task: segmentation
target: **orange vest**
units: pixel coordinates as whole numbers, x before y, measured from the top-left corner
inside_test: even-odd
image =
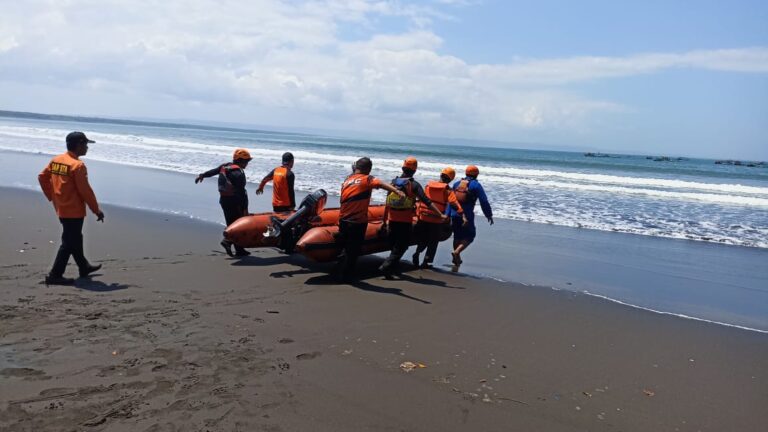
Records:
[[[272,205],[276,207],[286,207],[291,205],[288,180],[288,168],[281,166],[273,170],[273,194]]]
[[[53,158],[43,171],[39,174],[38,178],[41,188],[48,199],[53,202],[57,215],[61,218],[84,218],[86,203],[94,214],[98,214],[100,210],[94,193],[88,181],[87,171],[83,162],[79,160],[74,153],[68,152]]]
[[[441,212],[441,215],[445,210],[447,205],[447,201],[448,184],[438,181],[430,181],[425,188],[425,194],[435,205]],[[442,223],[444,222],[440,215],[435,213],[426,205],[423,202],[419,201],[417,205],[417,212],[419,220],[430,223]]]
[[[388,195],[387,200],[388,221],[397,222],[411,223],[415,215],[415,197],[412,185],[412,180],[408,180],[403,190],[405,197],[401,198],[395,194],[391,193]]]
[[[229,177],[229,172],[237,170],[243,170],[240,166],[233,163],[228,163],[230,164],[225,164],[220,168],[218,182],[218,189],[221,196],[225,197],[234,196],[234,187]]]
[[[457,199],[462,205],[466,203],[469,197],[469,183],[470,181],[466,179],[462,179],[459,183],[454,190]]]

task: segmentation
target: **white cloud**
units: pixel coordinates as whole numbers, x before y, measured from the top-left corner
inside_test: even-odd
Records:
[[[19,45],[14,36],[10,36],[0,40],[0,53],[7,51],[9,51],[15,48]]]
[[[357,123],[424,133],[481,133],[500,136],[514,129],[580,130],[595,112],[624,110],[614,102],[586,99],[567,88],[571,83],[651,73],[676,67],[759,73],[768,72],[768,48],[759,48],[646,54],[621,57],[585,57],[519,60],[509,64],[470,64],[460,58],[441,53],[442,39],[428,28],[432,20],[449,18],[438,9],[406,2],[375,0],[250,1],[184,0],[149,1],[87,0],[54,1],[30,0],[6,7],[0,18],[0,80],[38,86],[81,88],[85,91],[132,95],[161,101],[171,98],[192,104],[223,103],[260,111],[273,109],[291,113],[300,126],[302,114],[327,117],[329,124]],[[382,18],[404,20],[410,29],[396,34],[376,34],[376,21]],[[352,23],[365,34],[354,41],[341,39],[341,27]],[[443,0],[436,3],[464,4],[472,2]]]
[[[533,60],[520,60],[512,64],[500,65],[479,65],[474,69],[477,79],[489,79],[506,83],[510,85],[559,85],[577,82],[653,73],[666,69],[683,68],[692,68],[725,71],[759,73],[768,73],[768,48],[752,48],[690,51],[686,53],[654,53],[620,57],[594,57],[590,56],[559,59]]]

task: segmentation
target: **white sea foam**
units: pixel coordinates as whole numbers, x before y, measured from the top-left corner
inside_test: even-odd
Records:
[[[685,319],[703,322],[755,332],[767,334],[768,330],[763,330],[750,327],[726,323],[692,316],[680,313],[669,312],[636,305],[618,300],[610,297],[585,291],[580,291],[584,294],[594,297],[603,299],[614,303],[659,314],[672,316]]]
[[[715,203],[731,204],[768,207],[768,188],[753,188],[756,189],[765,189],[764,197],[708,193],[699,193],[680,191],[674,191],[640,188],[634,188],[623,186],[611,186],[603,184],[587,184],[520,178],[493,176],[487,176],[483,181],[494,183],[514,185],[523,185],[562,189],[569,189],[585,191],[644,195],[666,199],[677,199],[703,201]]]
[[[529,169],[488,167],[483,169],[484,172],[501,176],[509,176],[527,178],[554,178],[574,180],[583,182],[631,186],[646,186],[653,187],[712,191],[727,193],[734,193],[768,195],[768,187],[761,187],[747,186],[736,184],[705,183],[670,179],[651,178],[579,173]]]

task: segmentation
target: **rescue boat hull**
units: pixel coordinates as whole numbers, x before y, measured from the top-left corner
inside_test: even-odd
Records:
[[[254,214],[240,218],[230,225],[224,231],[224,237],[236,245],[245,248],[274,247],[278,247],[280,243],[280,239],[275,237],[266,237],[264,234],[272,223],[272,217],[275,216],[281,219],[286,219],[296,212],[294,211],[286,212],[270,212]],[[331,208],[324,210],[309,223],[311,227],[320,227],[334,225],[338,225],[339,215],[339,208]],[[384,205],[369,206],[368,216],[370,221],[381,221],[384,214]]]
[[[313,261],[318,262],[328,262],[336,260],[341,252],[342,243],[338,236],[339,230],[338,225],[311,228],[307,231],[296,244],[297,251]],[[389,238],[387,234],[381,230],[383,224],[382,219],[368,222],[364,243],[361,250],[361,256],[383,252],[391,249]],[[450,224],[442,224],[440,241],[444,241],[450,238],[452,233]],[[415,245],[419,241],[415,230],[408,245]]]

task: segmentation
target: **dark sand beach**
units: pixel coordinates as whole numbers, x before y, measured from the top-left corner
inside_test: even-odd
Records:
[[[652,313],[576,293],[430,271],[410,270],[400,281],[386,281],[375,275],[380,258],[363,259],[364,280],[354,285],[336,285],[323,275],[329,268],[265,249],[244,260],[229,259],[217,248],[222,227],[177,216],[107,206],[105,225],[89,217],[85,230],[87,255],[105,267],[90,280],[79,280],[75,287],[47,287],[40,283],[58,245],[59,226],[47,201],[38,193],[0,187],[0,429],[10,431],[507,431],[511,430],[554,431],[615,430],[628,431],[763,431],[768,425],[768,334]],[[399,367],[406,361],[416,365],[409,373]]]
[[[652,310],[768,331],[768,249],[717,244],[500,219],[491,227],[481,217],[477,223],[478,240],[464,257],[463,273],[513,282],[594,294]],[[193,217],[212,222],[223,223],[215,180],[195,185],[193,175],[93,160],[86,160],[96,194],[103,203]],[[45,155],[0,151],[7,166],[0,173],[0,184],[39,191],[35,174],[51,159]],[[248,184],[251,212],[271,211],[270,194],[255,196],[256,184]],[[443,245],[438,250],[436,262],[443,270],[450,261],[449,247]],[[327,207],[338,207],[338,197],[331,194]],[[252,181],[259,178],[259,173],[249,169],[248,176]],[[305,194],[301,192],[296,195],[300,200]]]

